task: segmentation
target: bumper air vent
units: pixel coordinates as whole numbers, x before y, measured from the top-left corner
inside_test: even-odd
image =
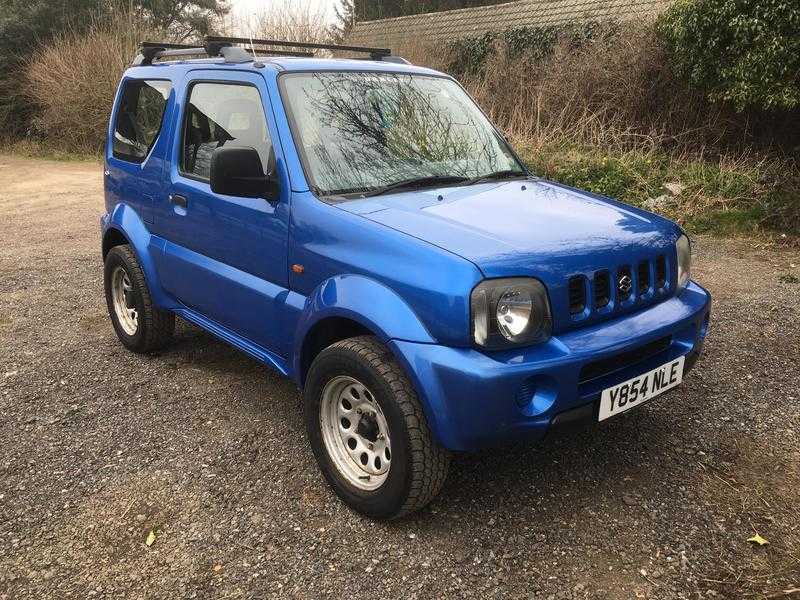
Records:
[[[665,351],[671,346],[672,336],[666,336],[643,346],[613,356],[608,358],[588,363],[581,370],[579,376],[579,385],[633,366],[656,356]]]

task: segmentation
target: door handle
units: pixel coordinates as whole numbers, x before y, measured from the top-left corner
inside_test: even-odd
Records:
[[[188,207],[188,201],[186,197],[178,194],[173,194],[169,196],[169,201],[173,204],[184,209]]]

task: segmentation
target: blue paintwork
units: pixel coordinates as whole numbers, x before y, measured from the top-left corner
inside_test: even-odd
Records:
[[[674,288],[625,305],[615,304],[577,320],[569,315],[566,285],[569,277],[666,255],[671,281],[675,282],[675,241],[682,232],[673,222],[630,206],[548,181],[533,179],[389,195],[333,205],[322,202],[310,192],[281,100],[278,81],[282,72],[317,70],[365,70],[437,74],[424,68],[380,62],[283,58],[265,61],[265,66],[225,65],[215,61],[171,63],[128,69],[124,78],[164,79],[173,82],[162,131],[148,158],[139,166],[113,158],[110,144],[106,151],[106,213],[100,221],[104,236],[119,232],[129,241],[143,266],[155,304],[194,323],[303,385],[301,354],[307,336],[332,318],[347,318],[372,332],[392,350],[414,383],[435,436],[444,447],[463,451],[519,436],[542,437],[557,413],[595,401],[602,389],[702,346],[710,307],[709,293],[693,283],[679,295]],[[255,87],[261,95],[275,152],[281,195],[272,202],[214,195],[207,183],[185,177],[179,171],[180,128],[189,84],[199,80],[244,82]],[[493,353],[481,352],[471,344],[469,295],[483,278],[533,276],[545,283],[554,319],[554,336],[544,344]],[[673,338],[668,350],[649,361],[579,386],[578,373],[583,365],[669,335]],[[190,199],[187,209],[176,208],[168,199],[175,192]],[[306,267],[302,275],[291,271],[293,263]],[[520,403],[520,389],[531,391]]]
[[[703,341],[703,325],[710,309],[709,294],[694,282],[683,293],[624,318],[611,320],[553,337],[546,343],[521,349],[485,354],[473,349],[420,344],[396,340],[390,345],[413,378],[418,389],[424,389],[427,398],[426,415],[433,431],[443,445],[453,450],[472,450],[503,440],[544,437],[555,414],[595,401],[603,389],[624,381],[690,352]],[[579,371],[584,365],[662,338],[667,335],[674,336],[670,347],[655,358],[582,385],[578,384]],[[517,400],[517,392],[531,379],[536,391],[521,407]]]

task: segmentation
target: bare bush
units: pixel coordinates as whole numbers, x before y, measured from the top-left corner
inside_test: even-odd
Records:
[[[567,143],[606,148],[611,151],[654,150],[693,155],[735,153],[755,148],[768,152],[792,147],[799,128],[788,115],[782,119],[769,115],[736,113],[731,107],[709,103],[702,95],[673,74],[665,48],[650,23],[619,24],[615,34],[577,41],[566,32],[544,59],[519,49],[513,51],[501,39],[496,41],[478,70],[459,74],[460,80],[494,121],[511,136],[529,145],[542,146]],[[453,51],[444,46],[409,42],[396,50],[414,63],[445,71],[464,71]]]
[[[268,7],[249,16],[229,23],[227,28],[231,33],[245,37],[273,39],[317,43],[329,42],[330,32],[325,13],[318,8],[306,1],[283,0],[278,2],[272,2]]]
[[[415,65],[421,66],[445,72],[449,70],[454,61],[454,54],[452,48],[446,44],[437,44],[427,41],[408,40],[400,45],[392,48],[394,54],[403,58]]]
[[[49,42],[32,55],[25,66],[24,89],[35,108],[31,134],[34,139],[43,139],[54,149],[83,153],[97,153],[102,149],[115,91],[122,74],[135,55],[140,41],[148,39],[171,41],[171,33],[156,29],[131,11],[121,10],[114,12],[110,19],[99,19],[84,32],[68,31]],[[282,4],[272,4],[269,10],[254,15],[248,24],[228,24],[229,32],[247,36],[315,42],[325,41],[329,33],[324,15],[307,3],[286,1]]]
[[[31,56],[27,64],[26,75],[26,92],[38,109],[33,119],[34,137],[43,137],[57,149],[91,153],[101,151],[116,88],[122,74],[135,55],[140,41],[146,39],[164,39],[166,35],[147,26],[127,12],[122,11],[114,14],[111,19],[94,23],[87,32],[80,34],[69,32],[57,37]]]
[[[711,110],[701,98],[676,81],[670,70],[662,47],[651,28],[638,26],[629,28],[611,39],[600,38],[583,42],[578,47],[568,39],[559,40],[550,56],[541,62],[512,55],[502,43],[497,44],[480,74],[467,76],[465,84],[494,119],[513,136],[543,144],[561,141],[604,146],[620,150],[683,145],[682,137],[696,145],[698,140],[719,135],[722,112]]]

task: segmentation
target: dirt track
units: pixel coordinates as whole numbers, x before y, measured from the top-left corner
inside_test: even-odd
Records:
[[[117,342],[104,309],[97,221],[102,209],[101,168],[97,164],[44,162],[0,156],[0,505],[0,598],[405,598],[452,597],[611,598],[689,598],[800,597],[800,539],[800,252],[741,241],[697,240],[695,277],[715,295],[714,319],[705,357],[679,392],[580,437],[456,458],[443,494],[429,508],[404,521],[386,525],[364,520],[344,507],[326,487],[304,439],[299,394],[291,384],[198,329],[180,325],[176,344],[158,357],[144,358],[127,353]],[[771,543],[761,548],[745,541],[757,532]],[[151,548],[144,544],[151,529],[158,535]]]

